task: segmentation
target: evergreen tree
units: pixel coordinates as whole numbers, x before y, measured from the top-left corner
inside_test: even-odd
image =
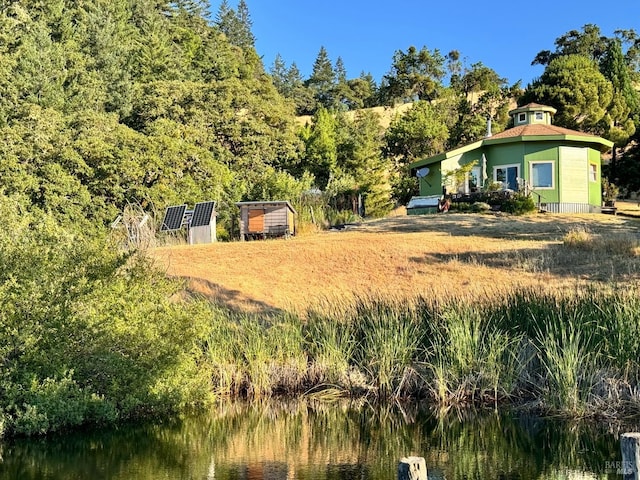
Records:
[[[607,108],[607,112],[601,122],[604,136],[614,142],[610,167],[610,176],[618,185],[616,164],[617,160],[617,149],[627,144],[630,137],[635,134],[640,105],[638,94],[631,82],[629,70],[626,64],[619,39],[615,39],[610,42],[599,67],[607,79],[611,82],[613,89],[612,101]]]
[[[239,0],[237,8],[237,14],[239,21],[242,26],[242,35],[241,42],[240,46],[244,48],[253,47],[255,46],[255,38],[252,32],[253,23],[251,19],[249,9],[247,5],[245,0]]]
[[[579,55],[567,55],[554,58],[549,64],[540,78],[527,88],[523,96],[520,100],[522,104],[534,102],[552,106],[558,110],[554,120],[557,125],[589,132],[599,133],[599,124],[605,115],[613,96],[611,84],[598,69],[598,65],[592,59]]]
[[[455,98],[451,100],[453,105],[445,98],[441,98],[440,104],[443,109],[450,108],[451,114],[447,117],[456,120],[449,123],[450,135],[448,142],[448,148],[452,148],[478,140],[485,136],[487,131],[487,121],[491,118],[493,134],[502,131],[506,126],[509,120],[508,112],[511,106],[512,99],[520,95],[520,83],[508,87],[506,79],[502,78],[493,70],[478,62],[465,71],[458,74],[451,88]]]
[[[341,156],[338,160],[340,169],[354,178],[358,193],[365,197],[366,212],[367,216],[380,217],[389,212],[393,204],[391,197],[391,186],[389,182],[389,176],[391,172],[391,162],[382,156],[383,132],[378,114],[370,110],[361,110],[356,113],[354,119],[347,123],[347,133],[346,144],[340,148]]]
[[[281,94],[286,97],[290,97],[292,89],[290,84],[289,84],[287,75],[288,71],[285,63],[280,54],[278,53],[275,58],[270,70],[271,77],[274,85],[277,90]]]
[[[252,24],[247,4],[244,0],[239,1],[237,11],[230,7],[227,0],[223,0],[218,10],[216,17],[215,24],[220,31],[225,34],[228,40],[231,44],[244,49],[254,48],[255,39],[251,30]]]
[[[318,104],[326,109],[330,109],[335,106],[334,95],[334,88],[336,84],[336,75],[326,49],[322,45],[314,63],[312,73],[306,82],[306,86],[311,90],[315,99]]]
[[[311,89],[305,85],[300,72],[295,62],[294,61],[289,68],[286,75],[286,83],[290,92],[289,98],[294,99],[296,114],[299,115],[311,115],[315,112],[317,104]]]
[[[316,186],[321,189],[325,189],[331,180],[338,175],[338,157],[337,124],[335,116],[330,113],[327,109],[320,107],[314,115],[312,124],[304,128],[302,132],[302,137],[306,147],[303,162],[303,168],[315,177]]]
[[[380,90],[381,100],[386,104],[391,105],[418,100],[432,101],[437,97],[442,86],[441,82],[444,76],[444,58],[437,49],[431,52],[425,47],[419,50],[412,46],[406,52],[398,51],[394,54],[392,68],[390,72],[384,76]]]
[[[418,101],[402,115],[396,114],[385,134],[384,155],[395,163],[393,187],[394,191],[394,197],[403,204],[407,203],[412,196],[417,194],[417,182],[414,176],[410,176],[406,166],[415,160],[442,152],[446,144],[449,134],[446,122],[439,110],[426,101]]]
[[[172,0],[170,6],[173,11],[179,14],[184,13],[191,17],[201,19],[206,19],[210,16],[208,0]]]
[[[598,62],[604,54],[607,48],[608,41],[606,37],[602,36],[600,29],[597,25],[591,24],[587,24],[582,27],[582,31],[572,30],[561,36],[555,39],[556,51],[552,52],[548,50],[544,50],[538,53],[532,62],[532,66],[537,64],[546,66],[550,64],[552,60],[561,56],[574,55],[582,56]]]

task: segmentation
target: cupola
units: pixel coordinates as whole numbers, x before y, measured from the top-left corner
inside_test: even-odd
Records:
[[[509,114],[512,118],[514,127],[525,125],[537,124],[550,125],[552,124],[552,117],[557,111],[555,108],[534,103],[530,103],[510,111]]]

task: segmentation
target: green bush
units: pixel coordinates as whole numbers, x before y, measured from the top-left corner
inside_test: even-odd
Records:
[[[514,196],[503,201],[501,208],[502,211],[516,215],[520,215],[532,212],[536,210],[536,206],[531,196],[522,194],[523,193],[518,193],[514,195]]]
[[[0,373],[0,405],[3,427],[8,434],[38,434],[88,423],[98,423],[174,410],[187,403],[204,401],[210,390],[207,371],[197,364],[200,354],[197,346],[206,335],[209,310],[203,304],[176,300],[182,284],[168,279],[140,255],[124,256],[104,240],[86,238],[62,228],[48,215],[36,212],[19,214],[20,209],[16,200],[0,196],[0,361],[3,367]]]

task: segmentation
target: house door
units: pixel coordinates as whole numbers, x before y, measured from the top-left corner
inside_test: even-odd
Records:
[[[518,183],[517,179],[520,177],[519,170],[519,165],[506,165],[502,166],[494,167],[494,182],[501,182],[504,189],[518,190]]]

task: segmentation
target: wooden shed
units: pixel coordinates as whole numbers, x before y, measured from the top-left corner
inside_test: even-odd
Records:
[[[241,240],[263,239],[270,238],[287,237],[295,235],[296,231],[295,226],[295,219],[296,211],[288,201],[248,201],[235,203],[240,209],[240,234]]]

